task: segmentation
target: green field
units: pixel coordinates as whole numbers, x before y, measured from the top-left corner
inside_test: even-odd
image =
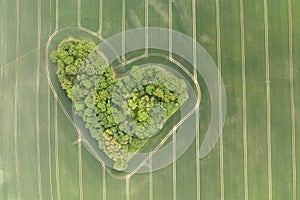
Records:
[[[1,18],[0,73],[0,200],[68,199],[139,200],[143,199],[156,200],[242,200],[260,200],[264,199],[275,200],[300,199],[300,132],[300,91],[300,11],[300,0],[280,0],[274,1],[260,0],[233,0],[229,1],[215,0],[144,0],[74,0],[70,1],[56,0],[0,0],[0,14]],[[146,26],[153,27],[171,28],[192,37],[206,49],[220,70],[226,88],[227,104],[227,113],[222,137],[209,155],[203,159],[197,158],[210,118],[209,99],[204,85],[200,86],[204,97],[201,102],[199,120],[194,122],[199,125],[199,132],[189,149],[174,163],[158,171],[144,174],[131,174],[119,179],[114,177],[111,171],[94,159],[78,140],[78,134],[49,86],[46,74],[46,57],[47,41],[52,34],[70,28],[76,31],[83,27],[106,38],[123,31]]]

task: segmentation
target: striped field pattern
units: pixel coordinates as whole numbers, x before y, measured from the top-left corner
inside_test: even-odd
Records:
[[[70,1],[58,0],[0,0],[0,6],[0,44],[0,200],[11,200],[55,199],[104,200],[234,200],[295,200],[300,199],[300,132],[300,11],[300,0],[229,0],[84,0],[74,0]],[[49,87],[46,74],[46,52],[48,39],[56,33],[67,28],[82,30],[107,38],[117,33],[139,27],[160,27],[173,29],[183,33],[194,39],[193,51],[194,65],[197,61],[196,54],[196,42],[200,43],[209,53],[217,65],[225,85],[227,98],[227,114],[222,136],[211,153],[205,159],[198,159],[199,151],[210,116],[209,109],[204,108],[210,103],[204,101],[196,118],[195,125],[198,129],[194,142],[185,154],[172,164],[158,171],[144,174],[129,174],[122,178],[116,178],[100,163],[88,153],[82,144],[74,126],[67,117],[58,100]],[[176,154],[176,145],[172,152]],[[193,75],[197,80],[197,72]]]

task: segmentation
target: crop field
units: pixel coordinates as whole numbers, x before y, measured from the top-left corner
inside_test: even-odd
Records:
[[[0,0],[0,6],[0,125],[0,200],[76,199],[95,200],[226,200],[296,200],[300,198],[300,70],[300,0],[229,0],[64,0]],[[140,27],[158,27],[172,29],[187,35],[203,46],[214,61],[220,72],[226,89],[227,109],[222,135],[213,149],[205,158],[199,160],[199,151],[210,120],[210,101],[204,84],[200,85],[203,97],[194,124],[198,129],[193,143],[179,159],[162,169],[147,173],[132,173],[120,175],[97,161],[84,147],[65,105],[60,99],[64,94],[49,85],[47,67],[50,62],[48,52],[51,38],[61,31],[72,36],[75,31],[83,31],[102,38],[108,38],[118,33]],[[172,152],[176,154],[176,145]]]

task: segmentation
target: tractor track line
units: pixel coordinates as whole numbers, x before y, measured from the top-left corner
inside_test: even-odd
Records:
[[[222,108],[222,99],[221,94],[222,94],[220,90],[221,90],[220,86],[222,69],[221,53],[221,49],[220,38],[221,37],[220,32],[220,9],[219,0],[216,0],[216,20],[217,40],[217,63],[219,71],[218,77],[218,81],[219,99],[219,107],[220,111],[219,122],[219,131],[222,131],[222,118],[221,114]],[[221,194],[220,199],[223,200],[224,200],[224,176],[223,149],[223,137],[221,133],[220,138],[220,184]]]
[[[38,2],[38,34],[37,53],[37,60],[36,79],[36,94],[35,98],[36,102],[36,148],[37,166],[38,186],[39,195],[39,199],[41,200],[43,199],[42,192],[42,185],[41,168],[41,164],[40,141],[40,137],[39,130],[40,132],[39,121],[39,99],[40,91],[39,93],[40,85],[40,63],[41,55],[40,51],[41,39],[41,0],[37,0]]]
[[[245,200],[248,200],[248,161],[247,142],[247,98],[246,93],[247,95],[246,86],[246,75],[245,56],[245,36],[244,29],[245,31],[244,20],[244,4],[243,0],[240,0],[240,21],[241,41],[241,45],[242,65],[242,82],[243,108],[243,135],[244,155],[244,196]]]
[[[268,40],[269,35],[268,26],[268,15],[267,4],[267,0],[264,0],[264,23],[265,43],[265,48],[266,68],[266,88],[267,108],[267,133],[268,153],[268,186],[269,200],[272,200],[272,165],[271,167],[272,162],[271,147],[272,149],[271,138],[271,117],[270,98],[270,73],[269,54],[269,44]]]
[[[200,145],[199,126],[199,109],[196,109],[195,113],[196,115],[195,126],[196,124],[196,135],[195,140],[196,138],[196,186],[197,190],[196,197],[197,200],[200,200],[201,196],[200,175]],[[196,42],[197,35],[196,31],[197,31],[196,8],[196,0],[192,0],[192,12],[193,32],[193,54],[194,78],[194,82],[196,82],[198,78],[197,75],[197,52],[196,54],[197,40]]]
[[[292,164],[293,184],[293,200],[297,200],[297,180],[296,155],[296,133],[295,106],[295,101],[294,80],[294,73],[293,52],[293,31],[292,10],[292,0],[288,0],[288,9],[289,29],[289,57],[290,77],[290,91],[291,101],[290,99],[291,107],[291,120],[292,140]]]
[[[13,128],[14,138],[14,149],[15,165],[16,185],[17,196],[18,200],[22,199],[21,198],[20,189],[20,181],[19,176],[20,178],[19,169],[18,149],[18,102],[18,91],[19,67],[19,45],[20,41],[19,32],[19,22],[20,18],[19,13],[19,0],[16,0],[16,47],[16,58],[15,71],[16,77],[15,75],[14,95],[14,124]]]

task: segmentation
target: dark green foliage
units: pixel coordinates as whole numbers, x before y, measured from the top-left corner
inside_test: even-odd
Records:
[[[186,90],[186,83],[161,67],[151,66],[141,68],[137,66],[133,66],[129,75],[121,78],[115,78],[114,72],[93,43],[71,39],[62,41],[58,49],[52,52],[50,57],[53,62],[58,64],[57,75],[63,89],[67,91],[68,97],[72,100],[75,113],[82,118],[92,137],[98,141],[98,145],[108,157],[114,161],[114,168],[118,170],[122,170],[126,169],[128,161],[133,154],[142,148],[149,139],[160,131],[166,121],[180,106],[188,97]]]
[[[151,66],[141,68],[137,66],[133,66],[129,76],[122,78],[117,84],[115,92],[112,97],[114,97],[112,101],[114,109],[113,112],[115,119],[121,130],[128,134],[136,137],[142,139],[150,138],[159,132],[168,118],[173,114],[188,97],[186,90],[186,85],[184,81],[180,83],[179,79],[172,74],[161,67]],[[125,120],[126,124],[123,123]]]

